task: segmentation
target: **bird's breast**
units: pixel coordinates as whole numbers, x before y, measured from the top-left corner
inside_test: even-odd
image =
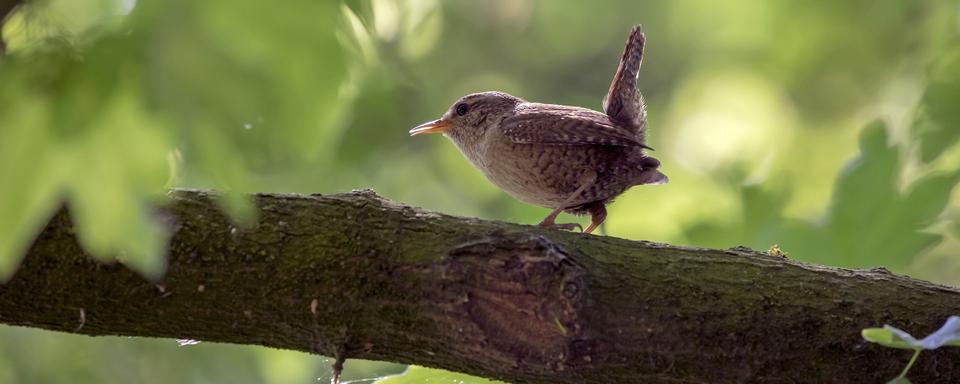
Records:
[[[616,167],[611,165],[610,147],[578,145],[519,144],[508,140],[496,140],[488,143],[483,150],[470,154],[465,153],[472,163],[479,168],[490,181],[515,198],[528,203],[555,209],[565,202],[582,183],[584,174],[589,170],[595,171],[599,176],[595,183],[570,205],[584,204],[592,201],[608,199],[623,192],[628,186],[617,182]]]

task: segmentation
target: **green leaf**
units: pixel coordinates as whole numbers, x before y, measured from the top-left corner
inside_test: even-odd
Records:
[[[118,91],[117,96],[110,98],[92,120],[89,132],[71,140],[69,147],[62,148],[61,152],[72,159],[67,188],[72,218],[80,229],[77,234],[82,244],[96,257],[103,260],[117,259],[150,278],[159,278],[163,271],[166,242],[165,230],[152,216],[152,203],[158,202],[168,175],[166,153],[170,147],[168,134],[148,117],[136,98]]]
[[[837,181],[837,185],[834,194],[834,205],[832,213],[832,221],[835,225],[846,229],[863,228],[862,223],[869,222],[884,212],[876,207],[883,207],[896,200],[897,190],[896,184],[899,159],[897,149],[888,143],[887,127],[883,122],[875,121],[863,129],[860,136],[861,155],[850,162]]]
[[[960,99],[960,47],[956,47],[947,52],[931,73],[931,82],[926,90],[917,113],[917,117],[913,127],[914,136],[920,141],[921,159],[925,162],[933,161],[960,139],[960,109],[956,108],[956,101]]]
[[[861,155],[851,162],[838,179],[832,204],[832,209],[827,225],[817,232],[815,242],[829,244],[826,254],[842,257],[830,260],[814,260],[842,266],[861,267],[872,265],[883,265],[892,269],[906,268],[917,256],[943,240],[942,234],[925,232],[946,208],[952,192],[960,178],[960,171],[929,174],[907,186],[907,193],[901,192],[899,177],[903,167],[897,146],[889,144],[886,126],[878,121],[867,126],[861,134]],[[811,253],[797,252],[802,255]]]
[[[829,243],[831,255],[842,255],[843,259],[833,260],[833,264],[844,266],[884,265],[889,266],[906,264],[901,258],[912,258],[916,253],[894,254],[887,252],[892,244],[901,242],[912,232],[902,228],[891,213],[898,205],[900,194],[897,186],[900,160],[897,148],[889,143],[886,125],[878,120],[864,128],[860,136],[861,154],[849,163],[837,180],[833,196],[832,207],[826,228],[819,234],[823,237],[818,241]]]
[[[0,200],[0,281],[4,281],[12,275],[31,242],[58,206],[61,190],[63,172],[54,152],[49,143],[48,120],[48,106],[29,93],[16,96],[20,101],[25,99],[26,106],[19,108],[9,108],[10,104],[5,103],[10,92],[3,92],[11,88],[4,87],[0,94],[0,135],[0,179],[4,183],[3,196]],[[6,78],[0,77],[0,81],[7,85]]]
[[[479,384],[503,384],[503,382],[499,381],[476,377],[465,374],[417,366],[410,366],[405,372],[399,375],[389,376],[376,381],[375,384],[410,384],[433,383]]]
[[[895,336],[891,330],[884,328],[869,328],[861,330],[861,335],[865,340],[888,347],[902,349],[909,349],[913,350],[918,348],[913,346],[912,346],[907,342]]]
[[[905,377],[897,377],[887,382],[887,384],[911,384],[911,381]]]
[[[921,227],[929,225],[941,214],[948,204],[953,190],[960,179],[960,171],[944,172],[927,175],[911,184],[908,192],[901,204],[901,214],[903,225],[909,227]]]
[[[137,2],[130,16],[117,17],[113,1],[97,0],[111,6],[79,28],[63,28],[53,24],[40,38],[18,35],[13,53],[0,59],[0,172],[4,185],[12,185],[0,200],[0,280],[10,276],[30,243],[56,208],[67,202],[82,246],[99,260],[119,260],[147,277],[156,278],[163,272],[167,231],[154,216],[155,205],[162,204],[174,168],[183,165],[182,182],[197,187],[213,187],[223,192],[219,203],[240,224],[251,224],[257,216],[243,193],[252,191],[255,171],[285,169],[288,164],[333,157],[339,136],[341,112],[351,101],[340,92],[347,78],[346,58],[337,38],[341,12],[336,2],[293,0],[281,6],[254,0],[178,0]],[[18,14],[18,23],[29,24],[47,8],[41,5]]]

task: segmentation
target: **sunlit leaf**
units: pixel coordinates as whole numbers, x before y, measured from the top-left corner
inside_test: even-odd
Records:
[[[59,26],[58,15],[64,1],[38,2],[18,14],[18,24],[47,23],[52,27],[38,34],[22,28],[11,33],[25,36],[15,55],[0,61],[0,78],[4,85],[0,118],[1,159],[0,175],[19,187],[0,200],[0,241],[0,269],[0,278],[9,276],[32,238],[52,212],[66,199],[82,245],[97,259],[119,261],[154,279],[162,274],[167,233],[153,213],[173,180],[221,190],[221,204],[237,222],[248,224],[257,216],[243,193],[253,191],[253,173],[298,161],[331,158],[343,109],[351,101],[340,96],[347,72],[344,51],[336,37],[340,15],[337,3],[300,0],[279,6],[252,0],[170,1],[143,0],[121,7],[116,2],[97,0],[107,8],[80,7],[95,14],[83,27]],[[132,8],[129,18],[121,16]]]
[[[403,374],[386,377],[376,381],[375,384],[409,384],[432,383],[476,384],[497,384],[502,382],[448,371],[417,366],[410,366]]]
[[[342,42],[347,48],[352,49],[355,57],[362,58],[362,61],[367,64],[377,61],[377,55],[375,43],[367,27],[356,13],[346,5],[342,5],[341,10],[346,28],[340,35]]]
[[[163,257],[166,246],[165,231],[153,217],[151,203],[157,202],[167,177],[166,151],[171,146],[166,132],[147,117],[141,106],[136,105],[136,97],[118,92],[98,113],[89,132],[72,140],[70,147],[62,150],[74,159],[68,182],[68,192],[72,217],[79,228],[78,236],[84,246],[97,257],[109,259],[116,258],[150,277],[160,277],[165,263]]]
[[[0,205],[0,282],[10,277],[33,238],[59,205],[63,172],[49,141],[47,105],[28,93],[15,96],[26,104],[19,108],[10,108],[10,92],[0,89],[0,128],[0,159],[0,179],[4,185]]]
[[[868,341],[892,348],[907,349],[916,349],[917,347],[899,337],[895,336],[891,329],[885,328],[869,328],[861,330],[861,334],[864,339]]]

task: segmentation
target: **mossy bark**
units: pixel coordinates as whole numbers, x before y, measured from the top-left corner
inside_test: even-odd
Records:
[[[861,340],[859,329],[890,323],[922,335],[937,328],[950,314],[960,314],[960,290],[891,274],[883,269],[853,270],[810,265],[747,250],[698,249],[539,229],[535,227],[442,215],[390,202],[364,191],[332,196],[258,195],[253,198],[261,216],[255,228],[238,227],[225,217],[209,192],[179,191],[171,194],[173,202],[158,213],[171,230],[168,271],[162,281],[149,282],[121,265],[96,263],[78,246],[68,212],[58,213],[37,238],[16,275],[0,287],[0,319],[1,323],[92,335],[121,335],[197,339],[206,341],[262,345],[328,355],[345,350],[348,357],[394,361],[442,368],[519,383],[780,382],[882,382],[897,375],[911,352],[883,348]],[[960,382],[960,348],[925,352],[910,373],[917,383]]]

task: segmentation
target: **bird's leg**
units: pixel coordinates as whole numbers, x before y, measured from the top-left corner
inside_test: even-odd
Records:
[[[607,215],[604,202],[598,201],[590,204],[587,209],[591,215],[591,223],[586,230],[583,231],[583,233],[591,233],[595,229],[601,225],[604,221]]]
[[[556,229],[571,230],[577,228],[582,230],[582,226],[577,223],[565,223],[561,224],[555,223],[556,218],[563,210],[567,208],[589,187],[593,185],[596,180],[597,175],[595,171],[591,170],[587,170],[580,178],[580,186],[558,207],[553,210],[544,220],[539,223],[540,227]]]
[[[556,217],[561,213],[564,208],[560,207],[555,209],[542,221],[538,225],[544,228],[567,230],[579,229],[582,231],[582,226],[578,223],[564,223],[560,224],[555,222]]]

